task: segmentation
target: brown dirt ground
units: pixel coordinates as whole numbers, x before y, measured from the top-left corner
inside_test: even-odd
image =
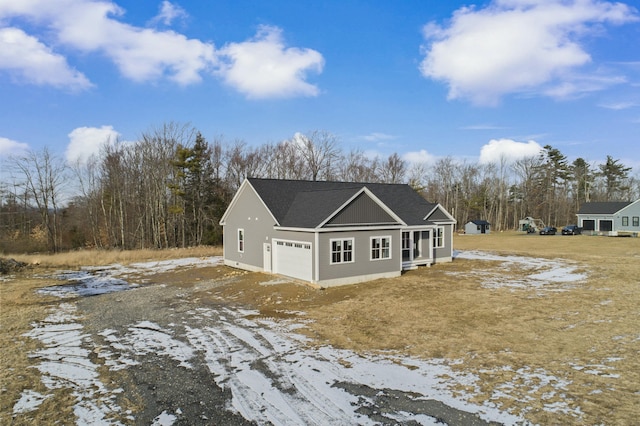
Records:
[[[183,286],[203,280],[224,280],[229,282],[205,293],[192,295],[204,304],[239,303],[258,310],[263,317],[288,318],[303,312],[310,321],[304,331],[317,344],[328,344],[361,352],[390,351],[422,358],[443,358],[461,361],[453,367],[476,374],[482,379],[476,401],[492,400],[498,407],[519,414],[537,424],[634,424],[640,416],[640,239],[581,236],[542,236],[513,233],[500,233],[480,236],[455,236],[454,245],[457,250],[480,250],[552,259],[561,258],[577,262],[579,270],[588,274],[587,280],[566,291],[539,294],[536,290],[481,287],[482,273],[499,271],[504,280],[517,279],[523,271],[502,269],[497,262],[461,259],[408,272],[397,278],[321,290],[300,283],[284,282],[271,275],[245,272],[221,266],[158,275],[150,281]],[[19,336],[29,331],[31,323],[45,317],[48,302],[32,296],[39,281],[28,278],[18,284],[0,284],[0,349],[2,392],[0,396],[0,423],[10,418],[11,408],[24,388],[37,389],[39,380],[26,355],[35,343]],[[542,405],[560,401],[582,408],[582,417],[547,412]],[[563,392],[557,392],[540,377],[526,381],[521,372],[539,372],[568,381]],[[511,383],[517,383],[508,398],[493,393]],[[578,369],[583,366],[595,372],[588,374]],[[469,390],[460,385],[456,391]]]

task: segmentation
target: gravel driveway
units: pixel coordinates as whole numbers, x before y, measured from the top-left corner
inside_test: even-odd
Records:
[[[78,334],[57,340],[76,341],[74,348],[88,354],[89,372],[99,372],[88,385],[76,380],[76,387],[90,387],[92,392],[76,390],[78,423],[87,424],[98,420],[106,423],[171,425],[320,424],[433,424],[472,425],[525,423],[509,415],[442,396],[447,393],[440,377],[452,373],[440,365],[408,361],[399,362],[381,357],[368,357],[327,347],[314,347],[295,331],[304,321],[304,314],[288,320],[259,317],[258,313],[236,303],[205,296],[221,286],[232,285],[235,278],[231,277],[201,280],[183,285],[174,283],[147,284],[127,290],[64,301],[61,305],[72,305],[74,312],[66,321]],[[41,368],[44,375],[53,377],[57,374]],[[50,361],[50,353],[34,354]]]

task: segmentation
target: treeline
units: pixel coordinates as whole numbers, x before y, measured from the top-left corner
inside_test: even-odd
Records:
[[[561,226],[575,221],[575,214],[584,201],[632,200],[640,198],[640,181],[628,175],[631,169],[609,156],[604,164],[591,164],[581,158],[570,163],[560,151],[547,145],[538,155],[510,163],[505,160],[492,164],[461,162],[449,157],[439,159],[432,164],[410,164],[395,153],[385,158],[368,156],[361,150],[343,151],[338,137],[326,131],[313,131],[276,143],[251,146],[240,140],[229,142],[220,137],[208,142],[193,126],[169,122],[143,133],[136,143],[105,143],[100,154],[71,166],[45,148],[39,152],[30,152],[8,162],[13,178],[0,186],[0,252],[57,251],[85,247],[131,249],[142,248],[168,248],[219,244],[223,241],[219,221],[238,187],[247,176],[286,179],[331,180],[367,182],[408,183],[430,201],[440,203],[455,216],[460,228],[471,219],[487,219],[495,230],[516,229],[518,220],[526,216],[538,217],[548,224]]]

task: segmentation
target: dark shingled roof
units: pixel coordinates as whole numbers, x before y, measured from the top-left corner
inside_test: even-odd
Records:
[[[281,226],[314,228],[325,220],[341,206],[365,187],[408,225],[423,225],[431,223],[422,219],[436,207],[436,203],[429,203],[408,185],[404,184],[391,184],[367,183],[312,181],[249,178],[248,180]]]
[[[579,210],[577,214],[613,214],[621,210],[631,204],[633,202],[591,202],[587,203],[583,203]]]
[[[473,220],[469,222],[471,222],[476,225],[490,225],[490,223],[488,221],[484,220]]]

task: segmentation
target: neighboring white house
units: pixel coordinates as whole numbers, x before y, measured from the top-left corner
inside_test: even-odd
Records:
[[[485,220],[473,220],[464,225],[465,234],[472,234],[470,235],[479,234],[490,234],[490,223]]]
[[[610,235],[617,235],[620,233],[626,233],[637,236],[640,231],[640,200],[633,202],[592,202],[583,204],[577,214],[577,225],[582,228],[583,233]]]
[[[443,207],[436,203],[429,203],[407,184],[360,183],[284,180],[247,178],[241,185],[220,221],[224,228],[224,261],[226,265],[252,271],[270,272],[314,283],[324,287],[361,282],[379,278],[399,276],[403,270],[414,269],[419,266],[451,261],[453,252],[453,233],[456,221]]]

